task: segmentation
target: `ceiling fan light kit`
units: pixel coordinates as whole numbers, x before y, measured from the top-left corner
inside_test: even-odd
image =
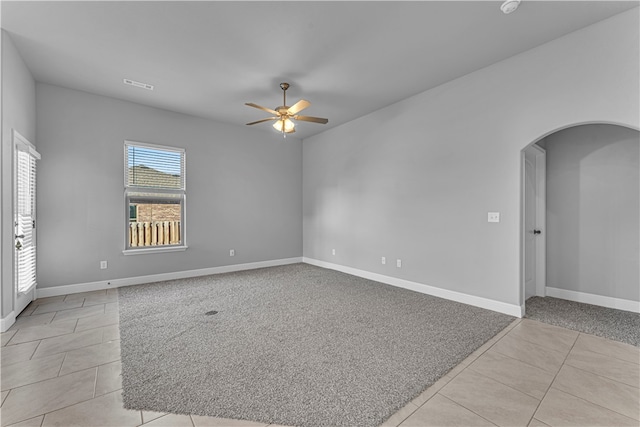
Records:
[[[277,131],[287,133],[291,133],[295,132],[295,124],[290,119],[286,118],[285,119],[281,119],[277,121],[273,124],[273,126]]]
[[[284,81],[280,86],[283,91],[283,105],[275,108],[274,110],[252,103],[245,103],[245,105],[260,109],[274,115],[268,118],[248,123],[246,125],[252,125],[269,121],[276,120],[273,127],[285,137],[287,133],[291,133],[295,132],[295,120],[305,121],[324,124],[328,123],[328,119],[308,116],[301,116],[296,114],[311,105],[309,102],[303,99],[291,106],[286,106],[286,91],[290,85]]]

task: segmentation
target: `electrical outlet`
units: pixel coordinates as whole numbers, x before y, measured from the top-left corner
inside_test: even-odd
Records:
[[[332,255],[336,255],[336,250],[334,249],[332,249]]]
[[[397,259],[397,264],[396,262],[397,268],[401,268],[402,267],[402,263],[401,259]]]
[[[234,255],[235,257],[235,251],[234,249],[230,249],[229,254],[229,256],[233,257]]]
[[[499,223],[500,221],[500,213],[498,212],[488,212],[488,222],[493,223]]]
[[[385,257],[381,257],[381,264],[385,265],[386,263],[386,259]]]
[[[108,264],[107,261],[100,261],[100,269],[106,269],[108,268]]]

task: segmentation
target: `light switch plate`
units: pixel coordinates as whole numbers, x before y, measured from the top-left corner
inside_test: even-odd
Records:
[[[500,221],[500,213],[498,212],[488,212],[488,222],[491,223],[499,223]]]

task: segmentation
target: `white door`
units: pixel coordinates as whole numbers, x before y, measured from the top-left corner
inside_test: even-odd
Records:
[[[546,159],[544,150],[535,145],[525,149],[523,155],[523,276],[524,296],[525,300],[535,295],[540,296],[545,296],[545,240],[544,229],[546,211],[545,202]]]
[[[14,146],[14,169],[15,173],[14,184],[14,217],[15,233],[14,258],[15,262],[14,269],[14,291],[15,299],[14,310],[17,315],[34,299],[36,280],[36,161],[40,156],[31,143],[14,130],[13,136]]]

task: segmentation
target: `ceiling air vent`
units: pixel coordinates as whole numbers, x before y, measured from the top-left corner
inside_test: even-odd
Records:
[[[501,9],[504,14],[509,14],[513,12],[519,7],[521,0],[507,0],[501,5]]]
[[[154,89],[153,85],[127,79],[126,78],[122,80],[125,84],[145,89],[149,90],[153,90]]]

